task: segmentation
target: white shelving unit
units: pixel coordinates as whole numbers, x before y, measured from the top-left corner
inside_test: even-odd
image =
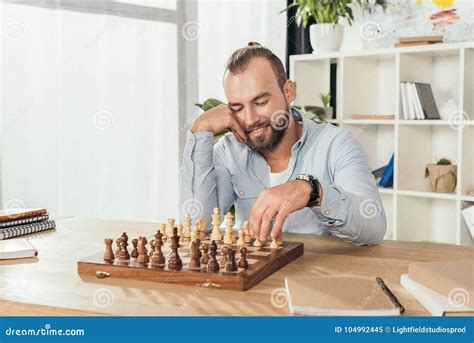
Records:
[[[372,169],[388,164],[391,154],[395,154],[393,189],[379,188],[387,215],[388,227],[386,238],[413,241],[430,241],[468,245],[474,245],[460,212],[464,201],[474,202],[474,196],[467,195],[468,191],[474,189],[474,42],[461,43],[385,49],[348,53],[339,52],[324,54],[295,55],[290,57],[290,78],[297,82],[297,95],[294,105],[322,105],[319,99],[319,93],[328,93],[330,88],[330,67],[332,63],[337,63],[337,107],[336,118],[327,121],[353,132],[365,148]],[[431,84],[438,109],[449,99],[454,99],[459,105],[459,112],[467,115],[462,125],[457,126],[450,120],[403,120],[400,95],[400,81],[427,82]],[[431,192],[429,180],[425,178],[425,166],[444,157],[450,159],[458,168],[456,192],[448,194]],[[374,118],[369,120],[351,120],[353,114],[371,114]],[[394,114],[394,120],[377,119],[377,115]]]

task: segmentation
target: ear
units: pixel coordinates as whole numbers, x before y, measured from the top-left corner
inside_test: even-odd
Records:
[[[295,98],[296,94],[295,84],[294,83],[292,80],[287,80],[284,85],[283,90],[285,97],[288,103],[291,104]]]

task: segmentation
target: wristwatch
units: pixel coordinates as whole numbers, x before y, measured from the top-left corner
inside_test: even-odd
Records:
[[[311,186],[311,191],[310,198],[306,206],[307,207],[311,207],[316,206],[317,203],[319,198],[319,183],[317,177],[307,174],[299,174],[296,176],[296,180],[303,180],[308,182]]]

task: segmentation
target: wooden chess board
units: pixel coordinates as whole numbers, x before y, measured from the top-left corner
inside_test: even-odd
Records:
[[[110,273],[110,277],[134,279],[138,280],[190,285],[198,285],[204,287],[234,290],[244,291],[249,289],[276,271],[302,255],[304,250],[303,243],[295,242],[284,242],[284,246],[279,249],[270,249],[269,245],[262,247],[247,246],[247,260],[249,265],[247,269],[240,268],[234,272],[228,272],[222,267],[218,273],[209,272],[204,265],[199,270],[188,269],[188,264],[190,260],[190,241],[180,241],[179,253],[184,266],[179,270],[168,269],[167,265],[159,267],[151,266],[151,263],[143,264],[132,258],[128,261],[121,261],[117,259],[110,261],[105,261],[101,252],[78,261],[78,273],[85,275],[94,275],[98,272],[105,272]],[[170,245],[166,241],[162,247],[163,254],[167,257],[170,251]],[[236,261],[240,260],[239,247],[230,244],[230,247],[236,250]],[[218,249],[219,253],[223,244],[218,242]],[[203,242],[210,244],[208,239]]]

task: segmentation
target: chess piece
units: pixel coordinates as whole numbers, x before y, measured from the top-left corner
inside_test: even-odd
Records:
[[[163,242],[167,240],[168,237],[166,231],[166,224],[162,223],[161,222],[159,230],[162,234],[162,238]]]
[[[214,211],[212,217],[212,221],[213,229],[210,236],[211,240],[220,241],[223,239],[222,234],[219,227],[220,225],[220,215],[219,210],[216,206],[214,209]]]
[[[236,250],[229,248],[227,252],[227,256],[228,260],[226,267],[226,271],[231,272],[239,270],[236,262],[235,259]]]
[[[237,241],[236,245],[241,247],[246,245],[246,243],[244,237],[244,231],[241,229],[238,230],[238,235],[239,237]]]
[[[115,256],[117,256],[117,259],[119,255],[121,250],[120,247],[121,237],[117,238],[115,241],[116,245]]]
[[[280,247],[284,246],[284,241],[282,239],[281,232],[277,235],[276,239],[277,243]]]
[[[190,215],[188,214],[187,214],[184,220],[184,227],[183,236],[183,240],[189,240],[191,237],[191,233],[192,219]]]
[[[248,267],[247,254],[248,251],[246,247],[241,247],[240,250],[240,257],[238,265],[238,267],[245,269],[249,268]]]
[[[128,252],[126,247],[126,243],[125,240],[121,240],[120,243],[120,253],[118,257],[119,261],[123,262],[126,261],[130,260],[130,256]]]
[[[201,241],[205,241],[206,239],[206,221],[202,217],[198,219],[199,226],[199,238]]]
[[[109,261],[114,260],[115,256],[112,249],[113,239],[107,238],[105,240],[104,238],[105,247],[105,251],[103,257],[104,260]]]
[[[251,237],[249,227],[249,221],[247,220],[243,222],[243,224],[242,229],[244,233],[244,238],[245,242],[247,245],[251,243]]]
[[[177,229],[178,238],[178,242],[181,242],[181,240],[183,237],[183,226],[182,224],[178,224]]]
[[[220,254],[221,258],[219,262],[220,263],[220,267],[224,269],[226,266],[228,261],[227,257],[227,253],[229,249],[227,246],[222,246],[221,248],[221,252]]]
[[[122,239],[120,240],[124,242],[124,244],[126,260],[128,260],[130,259],[130,255],[128,251],[128,237],[126,233],[124,232],[123,232],[120,238]]]
[[[150,244],[150,248],[149,257],[151,258],[154,253],[155,249],[155,242],[156,241],[152,240],[148,243]]]
[[[201,261],[203,265],[207,265],[207,264],[209,261],[209,245],[205,243],[203,243],[202,246],[202,259]]]
[[[168,268],[170,269],[179,270],[182,266],[182,261],[178,253],[178,247],[179,243],[178,242],[179,239],[177,235],[177,228],[173,228],[173,234],[170,238],[171,242],[171,251],[169,255],[168,262]]]
[[[253,246],[256,247],[262,247],[263,245],[263,244],[257,237],[254,241]]]
[[[224,244],[228,244],[229,245],[234,243],[233,232],[233,228],[234,224],[233,219],[234,217],[230,211],[225,217],[226,219],[226,227],[224,237]]]
[[[200,255],[200,250],[197,241],[193,241],[192,243],[191,241],[190,256],[190,261],[188,267],[190,269],[200,269],[201,263],[199,255]]]
[[[145,264],[149,262],[149,258],[148,253],[146,246],[148,242],[147,241],[146,237],[141,237],[141,235],[138,239],[138,255],[137,262]]]
[[[162,238],[163,234],[158,230],[155,235],[155,245],[154,243],[155,248],[154,253],[151,259],[151,265],[154,266],[163,266],[165,263],[165,258],[162,252],[161,248],[163,244]]]
[[[173,236],[173,234],[175,219],[173,218],[168,218],[166,228],[166,232],[169,237]],[[170,239],[170,244],[172,243]]]
[[[138,239],[134,238],[132,241],[133,248],[131,253],[131,257],[133,258],[137,258],[138,256],[138,252],[137,247],[138,243]]]
[[[277,240],[275,239],[277,238],[273,238],[271,243],[270,246],[271,249],[278,249],[281,247],[278,244]]]
[[[218,263],[216,258],[217,252],[217,245],[214,240],[213,240],[210,245],[209,249],[210,251],[209,253],[210,257],[209,261],[207,265],[208,270],[212,272],[217,273],[219,272],[220,267]]]
[[[199,233],[198,224],[196,224],[193,228],[193,230],[191,232],[191,241],[193,241],[197,239],[199,239]]]

